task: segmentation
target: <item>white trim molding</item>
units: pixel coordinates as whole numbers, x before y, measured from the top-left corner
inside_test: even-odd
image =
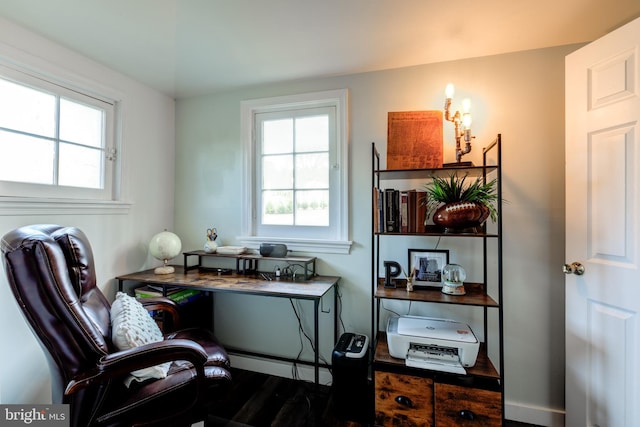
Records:
[[[0,197],[0,216],[42,215],[121,215],[128,214],[132,203],[116,201],[95,201],[64,199],[21,198],[17,197]]]

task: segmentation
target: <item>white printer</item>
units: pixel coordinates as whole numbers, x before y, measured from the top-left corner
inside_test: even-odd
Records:
[[[388,319],[387,330],[387,339],[390,356],[404,360],[407,366],[462,374],[466,374],[465,367],[471,367],[475,365],[479,347],[479,342],[470,327],[466,324],[451,320],[413,316],[393,316]]]

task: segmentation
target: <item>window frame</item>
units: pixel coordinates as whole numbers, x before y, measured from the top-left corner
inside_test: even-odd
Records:
[[[132,204],[121,201],[120,175],[122,162],[120,158],[121,137],[122,95],[116,91],[57,67],[39,58],[7,46],[1,46],[0,51],[0,74],[3,78],[47,92],[53,92],[58,96],[91,105],[111,105],[106,111],[105,131],[105,153],[115,156],[115,160],[106,160],[103,177],[105,184],[103,189],[91,189],[19,182],[3,181],[0,193],[0,215],[39,214],[45,213],[78,214],[127,214]]]
[[[241,235],[237,239],[246,246],[256,248],[262,242],[283,243],[291,250],[310,252],[341,253],[349,253],[352,242],[348,240],[349,235],[348,160],[349,141],[348,118],[348,89],[338,89],[326,91],[241,101],[241,133],[243,152],[242,194],[241,211]],[[295,233],[272,236],[259,235],[257,231],[258,214],[255,199],[257,194],[256,173],[256,146],[255,117],[257,113],[315,108],[328,106],[335,107],[336,158],[335,163],[329,166],[333,170],[337,169],[335,190],[339,193],[335,200],[340,204],[337,206],[336,223],[333,227],[333,235],[327,238],[309,237],[294,237]],[[296,226],[291,226],[290,231],[296,230]]]

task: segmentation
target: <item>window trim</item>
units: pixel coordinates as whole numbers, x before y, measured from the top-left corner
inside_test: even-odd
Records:
[[[243,163],[241,209],[242,214],[241,223],[241,234],[237,239],[247,247],[257,248],[261,242],[286,243],[289,249],[298,251],[332,253],[349,253],[352,243],[348,238],[349,232],[348,161],[349,141],[348,116],[348,89],[343,89],[241,101],[241,137],[243,153]],[[256,113],[281,109],[313,107],[321,103],[326,103],[336,106],[336,121],[337,133],[339,137],[336,162],[340,166],[338,187],[340,192],[339,201],[338,223],[336,227],[338,234],[338,239],[321,239],[280,237],[276,238],[259,236],[254,235],[254,223],[257,219],[256,208],[253,199],[256,190],[254,165],[256,160],[254,146],[255,137],[254,126],[254,117]]]
[[[123,95],[118,91],[64,69],[36,56],[4,44],[0,43],[0,66],[39,80],[62,87],[68,90],[80,92],[84,95],[113,105],[113,121],[110,129],[112,145],[120,157],[122,152],[122,109]],[[121,185],[122,159],[119,158],[112,166],[109,197],[100,199],[75,197],[67,198],[62,197],[12,196],[0,196],[0,215],[13,215],[55,213],[62,214],[127,214],[132,204],[121,200],[122,190]]]

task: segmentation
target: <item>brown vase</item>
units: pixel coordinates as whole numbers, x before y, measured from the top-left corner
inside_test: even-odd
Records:
[[[484,205],[471,202],[453,202],[442,206],[437,209],[433,216],[434,223],[445,228],[445,232],[477,232],[479,228],[487,219],[490,213],[489,209]]]

